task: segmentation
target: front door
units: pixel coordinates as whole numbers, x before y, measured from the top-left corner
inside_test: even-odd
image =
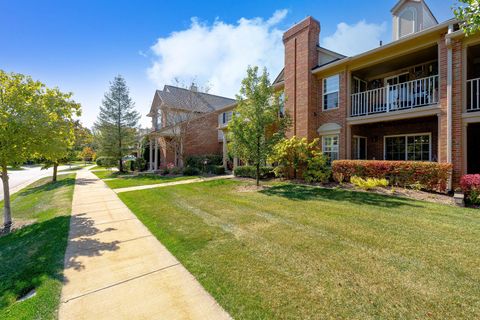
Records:
[[[365,137],[358,136],[354,136],[353,144],[354,150],[354,159],[359,160],[366,160],[367,158],[367,138]]]
[[[480,149],[478,145],[478,137],[480,137],[480,123],[476,123],[467,125],[467,169],[469,174],[480,174]]]

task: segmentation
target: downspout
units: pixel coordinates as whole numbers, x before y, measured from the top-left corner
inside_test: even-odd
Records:
[[[447,162],[452,164],[452,146],[453,142],[452,137],[452,131],[453,103],[452,96],[453,74],[453,59],[452,40],[448,37],[446,37],[447,57]],[[453,31],[453,24],[450,24],[448,28],[448,34],[451,34]],[[450,191],[452,188],[452,177],[450,177],[449,186]]]

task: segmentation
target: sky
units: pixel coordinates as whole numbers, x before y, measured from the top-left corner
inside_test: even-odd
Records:
[[[140,123],[144,127],[149,126],[148,112],[156,89],[161,89],[166,84],[186,86],[193,81],[201,88],[209,88],[210,93],[234,98],[248,65],[255,65],[268,68],[272,81],[283,67],[284,55],[282,36],[284,31],[307,16],[314,16],[321,24],[320,42],[322,46],[346,55],[353,55],[376,47],[381,39],[385,44],[391,41],[391,9],[398,0],[349,1],[345,0],[325,1],[288,0],[245,1],[172,1],[78,0],[74,1],[34,0],[0,0],[0,69],[29,75],[51,87],[58,87],[64,91],[73,92],[75,101],[82,104],[81,122],[89,128],[95,122],[102,99],[112,79],[119,74],[125,78],[136,108],[142,117]],[[451,7],[455,0],[426,0],[439,23],[452,17]]]

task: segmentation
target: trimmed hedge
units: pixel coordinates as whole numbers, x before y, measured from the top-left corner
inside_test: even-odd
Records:
[[[462,176],[460,183],[461,188],[465,195],[467,200],[471,204],[477,205],[480,204],[480,174],[469,174]]]
[[[256,167],[254,166],[240,166],[236,168],[235,167],[234,174],[236,177],[256,178]],[[271,178],[275,177],[275,175],[272,167],[260,167],[260,179],[264,179]]]
[[[183,175],[188,176],[193,176],[198,175],[200,174],[200,170],[194,167],[185,167],[183,170]]]
[[[333,178],[339,182],[350,181],[351,176],[356,176],[364,178],[376,178],[380,179],[384,178],[388,179],[391,185],[396,185],[406,187],[420,184],[422,188],[431,191],[445,192],[447,187],[452,170],[452,164],[431,162],[407,161],[388,161],[366,160],[337,160],[332,163]]]
[[[185,162],[185,166],[187,167],[191,167],[199,169],[202,172],[205,168],[204,162],[207,161],[207,166],[216,165],[222,165],[223,159],[222,155],[212,154],[211,155],[191,156],[187,157]]]
[[[118,161],[114,158],[113,157],[101,156],[96,159],[96,165],[102,167],[115,167],[118,163]]]

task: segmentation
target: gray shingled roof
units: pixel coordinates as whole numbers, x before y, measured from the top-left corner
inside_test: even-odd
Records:
[[[168,85],[165,85],[164,90],[157,90],[157,92],[163,102],[169,107],[173,108],[199,112],[209,112],[219,110],[236,102],[236,100],[201,92],[193,91],[186,89]]]

